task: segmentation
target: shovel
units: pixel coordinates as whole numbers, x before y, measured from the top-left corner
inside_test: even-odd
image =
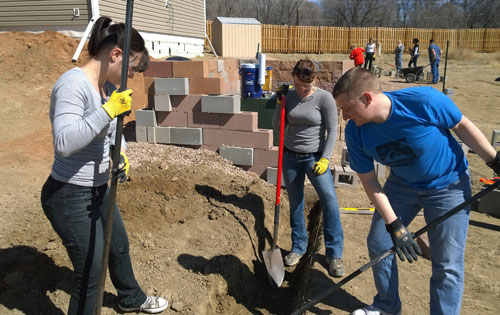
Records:
[[[101,311],[105,285],[112,231],[114,208],[116,199],[117,187],[117,165],[119,164],[123,129],[124,116],[129,114],[125,113],[118,116],[117,119],[114,150],[112,156],[113,165],[110,188],[109,189],[109,197],[107,205],[107,218],[105,230],[103,252],[101,264],[101,270],[99,280],[97,297],[95,309],[95,314],[100,315]],[[127,88],[127,83],[129,62],[133,6],[134,0],[127,0],[126,7],[126,16],[123,53],[122,62],[122,67],[120,87],[120,91],[125,91]]]
[[[385,251],[375,258],[364,265],[330,288],[297,309],[290,314],[293,315],[298,315],[302,314],[311,307],[318,303],[339,289],[343,285],[371,267],[372,267],[395,252],[395,247],[393,247]],[[500,186],[500,180],[497,180],[496,182],[457,206],[431,222],[413,234],[413,239],[414,239],[433,228],[437,225],[482,197],[490,192]]]
[[[284,278],[284,267],[281,250],[276,246],[278,235],[280,204],[281,180],[283,149],[283,142],[285,118],[285,96],[282,94],[281,101],[280,135],[279,148],[278,163],[278,167],[276,181],[276,198],[275,207],[274,228],[274,232],[271,249],[262,252],[264,261],[270,282],[273,287],[280,287]]]

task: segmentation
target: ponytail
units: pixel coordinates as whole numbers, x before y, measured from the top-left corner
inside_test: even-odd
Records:
[[[88,43],[88,51],[90,56],[95,56],[104,49],[108,49],[116,46],[123,50],[124,43],[125,27],[125,23],[114,23],[111,18],[104,16],[98,19],[95,23]],[[132,26],[131,31],[131,37],[130,48],[131,52],[143,53],[146,51],[144,39]]]

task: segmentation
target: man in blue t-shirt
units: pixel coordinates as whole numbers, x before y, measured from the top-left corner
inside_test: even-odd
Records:
[[[347,123],[345,134],[351,167],[357,173],[370,200],[377,210],[373,217],[367,243],[371,260],[394,245],[401,261],[413,262],[422,252],[406,227],[423,207],[426,222],[432,221],[470,198],[471,190],[468,163],[460,146],[451,133],[450,129],[491,167],[500,174],[500,156],[477,127],[463,115],[452,101],[442,93],[430,87],[414,87],[391,92],[382,92],[377,78],[365,69],[353,68],[343,75],[333,88],[333,96]],[[464,254],[470,207],[467,207],[447,219],[428,232],[432,263],[432,275],[430,283],[430,314],[459,314],[464,283]],[[401,304],[398,291],[398,274],[395,254],[372,267],[377,293],[372,304],[351,314],[401,314]],[[374,169],[374,161],[390,167],[391,171],[383,188],[378,181]]]
[[[429,55],[429,59],[431,67],[432,79],[431,83],[436,85],[439,81],[439,66],[440,62],[441,50],[439,46],[434,43],[434,39],[430,39],[428,50]]]

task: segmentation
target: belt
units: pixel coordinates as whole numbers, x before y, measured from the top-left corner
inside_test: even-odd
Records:
[[[308,156],[315,156],[319,154],[321,154],[321,152],[307,153],[301,153],[295,152],[289,149],[284,146],[283,149],[284,152],[288,152],[297,156],[307,157]]]

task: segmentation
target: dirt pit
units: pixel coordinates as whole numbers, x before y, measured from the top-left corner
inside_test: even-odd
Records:
[[[119,185],[117,198],[129,235],[132,260],[136,277],[146,293],[166,296],[172,306],[165,314],[288,314],[297,305],[298,290],[309,284],[307,298],[314,298],[340,280],[328,276],[324,259],[324,247],[320,238],[318,251],[313,257],[313,269],[286,268],[285,281],[280,289],[271,287],[260,253],[270,247],[275,201],[275,188],[261,179],[236,167],[212,152],[174,146],[137,143],[130,141],[128,155],[131,162],[131,180]],[[65,250],[43,213],[39,200],[41,186],[49,174],[53,158],[48,108],[51,88],[60,74],[74,66],[70,61],[78,41],[52,32],[36,34],[9,32],[0,35],[0,103],[0,181],[2,189],[0,201],[0,314],[64,314],[67,310],[72,282],[72,267]],[[466,254],[465,285],[462,314],[497,314],[500,307],[498,279],[500,275],[500,219],[472,211]],[[499,83],[493,80],[500,75],[500,58],[495,54],[486,56],[472,54],[465,59],[449,59],[447,87],[455,89],[454,100],[463,112],[490,138],[492,130],[500,128]],[[400,263],[400,290],[404,314],[429,314],[429,292],[430,262],[422,259],[413,264]],[[369,269],[309,310],[312,314],[348,314],[357,308],[371,303],[375,291],[371,273]],[[345,237],[344,258],[347,274],[353,272],[369,261],[366,248],[366,239],[371,219],[370,215],[341,214]],[[278,246],[284,256],[291,247],[287,195],[282,191]],[[339,188],[337,192],[341,207],[371,207],[361,187],[353,189]],[[491,177],[491,172],[475,154],[468,154],[475,193],[480,190],[479,177]],[[119,314],[116,304],[116,293],[108,277],[102,314]],[[144,108],[143,78],[138,75],[128,83],[134,90],[135,108]],[[384,91],[410,86],[398,77],[381,76]],[[377,57],[377,65],[389,71],[394,56],[384,55]],[[312,60],[346,59],[347,55],[309,55]],[[307,209],[311,209],[317,200],[315,192],[307,186]],[[339,138],[332,163],[339,165],[341,150],[345,143]],[[426,224],[418,216],[409,228],[414,231]],[[304,55],[283,56],[269,54],[269,58],[296,60]],[[306,272],[309,276],[306,282],[299,277]],[[125,130],[131,130],[134,123],[130,123]]]

